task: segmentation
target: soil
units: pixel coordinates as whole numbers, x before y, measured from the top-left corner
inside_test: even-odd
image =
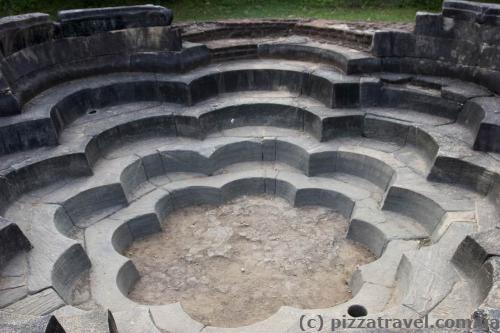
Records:
[[[134,243],[124,254],[132,258],[142,277],[128,296],[135,301],[147,304],[165,304],[180,301],[184,309],[190,316],[206,325],[225,327],[234,327],[251,324],[267,318],[284,305],[306,308],[322,308],[334,306],[351,298],[348,282],[352,274],[358,266],[374,260],[373,255],[366,249],[345,239],[348,221],[336,212],[322,207],[292,207],[283,199],[271,196],[244,196],[217,207],[209,206],[197,206],[175,211],[165,222],[164,231]]]

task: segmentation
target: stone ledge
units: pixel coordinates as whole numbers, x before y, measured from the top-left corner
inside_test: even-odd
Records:
[[[0,331],[8,333],[64,333],[66,332],[57,319],[52,315],[40,317],[32,316],[26,316],[15,314],[11,314],[0,311]]]
[[[500,5],[497,4],[481,3],[469,1],[455,0],[445,0],[443,3],[443,16],[449,17],[460,20],[468,20],[483,24],[500,25]]]
[[[457,249],[452,259],[452,262],[470,276],[475,276],[481,267],[488,258],[495,256],[500,256],[500,246],[498,242],[500,235],[500,229],[495,228],[488,231],[467,236]]]
[[[170,25],[173,18],[173,14],[171,10],[164,7],[151,5],[144,5],[140,6],[130,6],[86,9],[66,10],[58,12],[58,19],[60,23],[63,36],[67,37],[74,36],[86,36],[101,32],[141,27],[166,26]]]
[[[15,254],[21,251],[28,251],[31,249],[31,245],[29,241],[17,225],[1,217],[0,218],[0,268],[2,268],[9,260],[13,258]]]
[[[24,48],[44,42],[53,38],[55,33],[55,27],[48,14],[38,13],[32,13],[21,15],[4,17],[0,19],[0,53],[5,57]]]

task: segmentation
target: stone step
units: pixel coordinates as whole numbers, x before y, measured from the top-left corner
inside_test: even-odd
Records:
[[[28,295],[27,277],[28,265],[27,256],[25,252],[19,253],[4,266],[0,272],[0,309],[12,304],[24,298]]]
[[[5,140],[4,155],[36,147],[57,144],[59,132],[92,109],[99,109],[117,103],[115,96],[122,96],[120,103],[145,101],[158,102],[169,102],[187,105],[192,105],[222,93],[255,90],[282,90],[286,88],[292,93],[297,93],[314,98],[331,108],[352,108],[361,105],[372,104],[382,96],[384,105],[440,115],[446,118],[456,118],[456,106],[454,102],[404,89],[397,88],[385,89],[383,95],[377,80],[342,75],[329,68],[312,67],[303,62],[293,61],[254,60],[240,61],[221,64],[216,69],[214,65],[195,70],[185,75],[165,75],[157,77],[151,74],[128,73],[110,75],[78,80],[59,86],[53,87],[27,104],[22,115],[6,118],[1,131]],[[104,89],[113,89],[113,94],[106,94],[113,100],[94,99]],[[30,131],[29,128],[44,126],[44,131]],[[12,131],[22,133],[21,140],[11,135]],[[37,134],[36,138],[30,139],[24,136]],[[60,112],[70,106],[72,112]],[[173,93],[166,94],[167,87]],[[166,86],[159,90],[159,85]],[[76,108],[73,104],[81,105]],[[144,90],[150,93],[145,95]]]
[[[51,313],[66,304],[52,288],[48,288],[38,293],[29,296],[21,300],[2,309],[1,311],[18,315],[37,316],[42,316],[47,315]]]
[[[50,315],[41,317],[33,316],[25,316],[18,314],[7,313],[0,311],[0,331],[7,333],[67,333],[54,316]]]
[[[474,226],[468,223],[455,222],[450,225],[439,241],[429,246],[425,246],[415,251],[408,253],[403,256],[398,268],[397,276],[398,286],[396,287],[400,292],[400,303],[423,316],[431,311],[451,293],[454,285],[459,282],[461,278],[453,268],[451,260],[454,252],[466,235],[474,231]],[[421,290],[427,290],[424,296]]]
[[[66,302],[71,303],[73,287],[81,274],[89,269],[90,263],[81,242],[63,236],[58,230],[54,222],[55,217],[59,217],[60,206],[55,204],[49,204],[35,203],[31,200],[26,202],[17,202],[7,211],[7,215],[22,224],[23,229],[29,230],[28,236],[34,246],[27,256],[28,261],[27,284],[30,293],[35,293],[53,288]]]
[[[56,315],[57,318],[62,326],[63,326],[66,333],[84,333],[88,332],[111,333],[119,333],[113,316],[110,311],[98,310],[96,311],[91,311],[84,313],[70,316],[62,315]]]
[[[254,51],[256,57],[265,58],[272,58],[311,61],[313,62],[318,61],[325,64],[334,65],[347,74],[371,73],[380,71],[380,61],[369,54],[358,50],[339,45],[317,42],[313,38],[294,36],[279,38],[275,40],[269,40],[269,38],[249,38],[214,40],[206,41],[206,46],[216,54],[223,52],[228,52],[235,49],[242,50]]]
[[[396,213],[388,211],[381,211],[376,207],[371,206],[365,203],[361,203],[356,206],[352,216],[347,236],[347,238],[365,245],[378,257],[382,256],[388,244],[395,240],[422,240],[428,238],[429,234],[421,224],[415,220],[406,216]]]
[[[0,217],[0,270],[12,259],[20,252],[30,251],[31,245],[29,241],[18,226],[14,223]]]

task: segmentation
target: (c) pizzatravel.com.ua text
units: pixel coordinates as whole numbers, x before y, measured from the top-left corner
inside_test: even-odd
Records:
[[[299,331],[306,332],[331,332],[339,330],[352,329],[470,329],[474,328],[475,321],[471,319],[460,319],[442,318],[431,320],[426,316],[417,319],[413,318],[389,318],[385,317],[365,318],[352,318],[345,315],[340,318],[328,318],[322,315],[315,315],[302,315],[299,320]],[[500,320],[490,319],[487,324],[487,326],[497,331],[500,327]]]

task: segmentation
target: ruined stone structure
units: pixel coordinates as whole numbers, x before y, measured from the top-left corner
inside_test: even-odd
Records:
[[[441,14],[418,13],[414,31],[375,29],[370,26],[310,20],[250,20],[172,25],[172,12],[159,6],[148,6],[62,11],[54,22],[44,13],[0,18],[0,216],[0,332],[174,332],[299,332],[299,318],[304,314],[322,314],[329,317],[363,314],[399,318],[474,318],[479,330],[488,333],[487,319],[500,318],[500,229],[500,6],[455,0],[445,0]],[[133,262],[120,254],[136,239],[160,231],[166,215],[179,208],[204,203],[218,204],[244,194],[278,195],[295,206],[316,205],[333,208],[350,220],[347,237],[368,247],[378,260],[358,268],[351,280],[352,300],[328,309],[300,309],[285,306],[266,320],[238,328],[208,327],[190,318],[178,303],[152,306],[136,304],[126,296],[140,277]],[[82,285],[90,290],[86,300],[96,306],[91,310],[79,308],[74,291]],[[340,182],[334,174],[347,175]]]

